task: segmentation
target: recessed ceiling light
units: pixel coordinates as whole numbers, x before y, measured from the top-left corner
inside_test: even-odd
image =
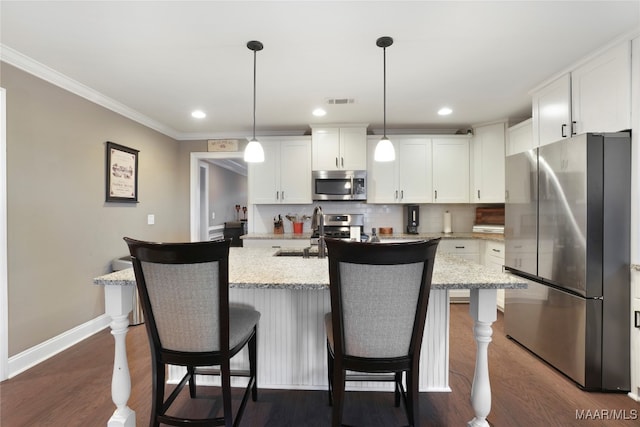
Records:
[[[452,113],[452,109],[447,107],[443,107],[438,111],[438,115],[439,115],[443,116],[448,115]]]
[[[326,115],[326,111],[324,109],[320,108],[315,108],[317,109],[313,110],[312,114],[317,117],[322,117]]]
[[[199,119],[205,118],[207,114],[200,110],[196,110],[191,113],[192,117]]]

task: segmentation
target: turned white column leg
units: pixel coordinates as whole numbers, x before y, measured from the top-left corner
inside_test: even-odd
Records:
[[[108,422],[108,427],[135,427],[135,412],[127,406],[131,390],[131,383],[126,350],[126,337],[129,323],[128,316],[132,308],[133,286],[127,285],[105,285],[105,306],[106,312],[111,318],[111,333],[114,337],[115,345],[114,363],[111,388],[112,399],[117,408]]]
[[[471,404],[474,410],[475,418],[467,423],[469,427],[490,427],[486,419],[491,409],[491,393],[488,360],[488,346],[492,339],[492,330],[491,326],[497,317],[496,310],[497,308],[496,303],[497,291],[494,289],[472,289],[470,292],[470,314],[474,321],[474,335],[477,346],[475,371],[471,393]]]

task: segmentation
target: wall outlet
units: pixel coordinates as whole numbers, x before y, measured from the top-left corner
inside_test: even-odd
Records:
[[[147,219],[147,224],[150,225],[154,225],[155,223],[155,215],[153,214],[148,214]]]
[[[211,212],[211,219],[214,220],[215,220],[215,215],[216,217],[215,212]]]

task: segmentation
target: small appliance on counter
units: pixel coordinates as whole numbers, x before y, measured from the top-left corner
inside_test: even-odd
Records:
[[[419,206],[414,204],[410,205],[406,205],[406,232],[409,234],[418,234],[419,218]]]
[[[324,233],[325,237],[350,240],[352,233],[352,227],[359,227],[361,239],[369,237],[363,233],[364,221],[364,214],[323,214]],[[312,228],[311,245],[318,245],[319,231],[319,221],[313,221]]]

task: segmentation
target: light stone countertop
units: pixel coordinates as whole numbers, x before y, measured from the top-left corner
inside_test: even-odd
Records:
[[[318,290],[328,289],[329,284],[328,259],[306,258],[291,256],[277,257],[273,256],[280,249],[268,248],[230,248],[229,265],[229,281],[232,288],[254,289],[261,288],[275,289]],[[450,255],[438,254],[435,263],[431,289],[523,289],[527,287],[524,280],[507,273],[496,272],[484,266]],[[135,285],[134,269],[130,268],[95,278],[92,282],[97,285]]]

